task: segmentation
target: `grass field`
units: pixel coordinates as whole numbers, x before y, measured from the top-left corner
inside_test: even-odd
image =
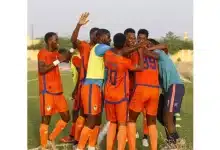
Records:
[[[39,128],[41,117],[40,119],[39,103],[38,92],[38,88],[37,73],[34,71],[30,71],[32,72],[28,72],[28,102],[27,100],[28,108],[28,142],[28,149],[36,148],[40,145],[39,136]],[[190,150],[193,146],[193,84],[189,83],[187,83],[186,85],[185,83],[186,93],[183,102],[181,116],[182,120],[179,122],[182,127],[177,129],[179,130],[180,136],[185,138],[187,143],[187,145],[191,148],[187,148],[187,150]],[[69,108],[71,109],[72,104],[71,100],[68,100],[71,95],[72,89],[72,84],[71,73],[67,72],[63,72],[62,74],[62,78],[64,90],[64,94],[67,99],[69,104]],[[140,137],[137,141],[137,146],[138,150],[142,150],[143,149],[141,141],[143,132],[142,129],[142,117],[139,117],[137,124],[137,130],[139,133]],[[165,137],[164,131],[162,127],[158,124],[159,132],[159,144],[163,144],[163,139],[161,136],[161,134]],[[54,127],[56,122],[59,118],[59,115],[55,115],[52,119],[49,128],[50,132]],[[70,129],[70,123],[65,130],[59,135],[57,139],[61,137],[65,135],[68,135],[69,127]],[[104,140],[101,149],[104,150],[105,148],[105,142]],[[64,148],[72,150],[71,146]],[[59,141],[57,140],[57,144],[59,144]],[[65,149],[61,147],[60,147],[59,149]]]

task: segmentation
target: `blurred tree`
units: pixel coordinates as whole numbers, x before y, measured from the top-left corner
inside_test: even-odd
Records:
[[[178,36],[177,36],[172,32],[168,32],[165,37],[162,37],[159,41],[162,43],[166,43],[168,46],[170,54],[173,54],[177,52],[182,49],[186,49],[193,50],[193,41],[189,40],[183,41],[185,40],[183,40]]]

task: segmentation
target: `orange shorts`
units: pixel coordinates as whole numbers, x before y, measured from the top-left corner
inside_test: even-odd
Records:
[[[68,105],[66,100],[63,94],[57,95],[53,95],[46,93],[44,94],[40,94],[40,108],[41,116],[45,116],[49,115],[50,116],[56,113],[63,112],[69,111],[68,110]]]
[[[125,123],[127,122],[128,110],[128,101],[122,101],[122,102],[115,104],[110,103],[106,102],[105,104],[105,108],[106,116],[107,120],[112,122]]]
[[[102,93],[101,89],[98,85],[94,84],[90,84],[88,85],[82,85],[81,91],[81,95],[82,105],[84,112],[84,114],[96,115],[100,113],[101,113],[102,109]]]
[[[78,111],[82,108],[81,95],[81,86],[82,88],[81,84],[82,83],[80,83],[77,88],[78,89],[74,89],[76,90],[75,94],[73,98],[74,99],[73,104],[73,109],[74,111]]]
[[[129,109],[130,109],[136,112],[140,112],[144,111],[149,115],[156,116],[157,114],[158,105],[159,101],[159,88],[155,88],[144,86],[137,86],[135,89],[134,93],[132,97],[129,105]]]

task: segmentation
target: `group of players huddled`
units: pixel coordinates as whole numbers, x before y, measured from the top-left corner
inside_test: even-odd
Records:
[[[75,150],[84,150],[88,143],[88,150],[93,150],[97,149],[97,140],[100,130],[100,126],[102,122],[102,113],[104,110],[107,120],[110,124],[108,128],[106,140],[106,150],[113,150],[116,139],[117,141],[117,150],[124,150],[128,140],[129,150],[136,150],[136,121],[141,112],[144,117],[144,138],[149,140],[151,150],[158,150],[158,136],[156,122],[158,120],[163,125],[166,132],[167,143],[162,149],[173,150],[178,149],[178,145],[183,141],[179,136],[176,130],[175,123],[175,114],[180,112],[181,105],[184,94],[184,85],[178,73],[174,64],[168,54],[168,49],[166,44],[161,44],[155,40],[148,38],[148,31],[145,29],[139,29],[136,40],[135,30],[131,28],[126,29],[123,33],[118,33],[113,36],[113,47],[110,46],[111,40],[110,32],[106,29],[94,28],[90,29],[90,41],[86,42],[78,39],[80,28],[88,22],[89,13],[83,13],[80,18],[76,27],[72,34],[71,39],[73,46],[70,50],[59,48],[58,34],[49,31],[45,36],[46,47],[40,50],[38,54],[38,67],[40,98],[40,108],[42,119],[40,126],[40,133],[41,149],[44,150],[48,149],[48,144],[53,150],[56,149],[55,140],[58,135],[66,126],[70,120],[70,116],[67,102],[63,94],[63,90],[61,78],[58,65],[63,62],[70,62],[73,75],[74,86],[72,95],[73,99],[72,118],[72,124],[70,134],[60,140],[64,142],[72,143]],[[48,128],[51,118],[54,113],[60,113],[61,119],[57,122],[53,131],[49,135]]]

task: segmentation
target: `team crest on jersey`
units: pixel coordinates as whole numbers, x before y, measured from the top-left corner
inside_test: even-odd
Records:
[[[97,107],[96,105],[92,108],[96,111],[97,111]]]
[[[47,106],[46,110],[47,108],[47,111],[49,111],[51,110],[51,106]]]

